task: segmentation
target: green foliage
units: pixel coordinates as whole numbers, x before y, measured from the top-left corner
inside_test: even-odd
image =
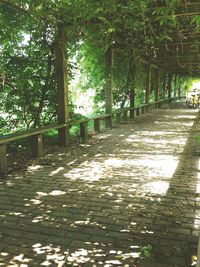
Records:
[[[192,24],[196,26],[196,30],[200,30],[200,16],[198,15],[196,16],[194,16],[191,21],[191,25]]]
[[[135,68],[131,69],[131,65],[134,65],[133,58],[129,56],[129,54],[124,51],[123,51],[118,50],[115,54],[114,58],[113,77],[114,88],[113,89],[113,97],[114,107],[117,108],[122,108],[128,105],[129,105],[129,100],[130,90],[133,85],[132,75],[133,77],[135,70]]]
[[[182,78],[182,82],[184,82],[185,87],[184,85],[186,91],[187,91],[191,90],[192,86],[196,83],[199,83],[200,85],[200,79],[196,78],[197,79],[193,78],[189,78],[185,79]]]
[[[140,61],[138,65],[137,63],[136,73],[135,82],[136,93],[136,97],[135,102],[136,100],[136,106],[138,106],[143,103],[144,103],[145,94],[146,84],[146,70],[145,65],[141,62]]]
[[[1,37],[0,79],[0,111],[3,115],[5,124],[7,129],[12,130],[28,128],[47,123],[55,118],[55,96],[56,92],[55,87],[55,75],[54,58],[52,33],[48,23],[41,23],[35,17],[31,18],[27,16],[23,13],[19,15],[17,11],[13,8],[4,6],[0,6],[0,12],[3,16],[1,22],[1,29],[7,28],[7,30]],[[1,132],[5,132],[5,130],[1,130]]]
[[[200,135],[197,135],[196,138],[196,140],[199,144],[200,142]]]
[[[108,74],[105,64],[105,55],[108,48],[114,49],[113,82],[114,87],[113,92],[114,108],[129,105],[129,94],[134,82],[133,75],[136,66],[136,76],[135,80],[136,94],[136,106],[144,101],[145,77],[146,71],[141,59],[145,57],[156,57],[158,50],[156,42],[172,42],[171,32],[177,32],[177,38],[180,42],[186,37],[179,33],[180,22],[175,15],[177,6],[182,0],[166,0],[158,1],[163,5],[159,6],[157,1],[145,0],[124,1],[118,0],[103,1],[91,0],[62,0],[58,1],[44,0],[18,0],[14,1],[4,1],[0,3],[0,50],[1,54],[0,61],[0,119],[1,133],[47,124],[56,121],[57,103],[57,98],[55,74],[55,41],[57,37],[57,25],[63,22],[66,26],[68,43],[69,75],[69,80],[75,76],[76,68],[80,68],[80,77],[77,85],[79,90],[96,89],[94,113],[104,111],[105,93],[105,80]],[[200,28],[200,16],[196,16],[189,21],[196,31]],[[70,97],[70,117],[75,117],[73,104]],[[76,56],[77,62],[72,59]],[[153,98],[153,91],[151,97]]]
[[[103,91],[104,79],[105,68],[104,65],[104,54],[100,46],[98,50],[94,45],[95,44],[91,43],[87,40],[81,45],[80,50],[78,56],[78,66],[80,70],[79,86],[80,90],[86,91],[90,89],[95,89],[96,91],[95,102],[95,106],[96,106],[95,110],[98,111],[101,109],[101,103],[105,100],[105,96]]]
[[[149,258],[151,255],[152,247],[153,246],[149,244],[146,246],[141,246],[140,249],[140,257],[143,258]]]

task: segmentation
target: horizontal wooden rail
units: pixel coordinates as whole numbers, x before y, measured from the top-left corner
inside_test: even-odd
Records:
[[[71,121],[66,124],[56,124],[29,130],[16,132],[16,133],[6,135],[0,137],[0,172],[5,172],[7,169],[7,162],[6,145],[12,141],[19,140],[25,138],[30,138],[32,147],[32,150],[35,157],[41,157],[43,154],[43,134],[48,132],[52,130],[62,130],[66,128],[68,129],[74,125],[80,125],[80,136],[83,141],[87,141],[88,137],[88,129],[87,125],[89,121],[94,120],[94,131],[99,133],[101,129],[100,125],[100,121],[103,120],[105,121],[105,126],[112,129],[112,120],[114,116],[117,123],[128,120],[128,118],[132,119],[137,116],[145,113],[150,111],[154,108],[160,108],[164,104],[168,104],[172,102],[174,98],[171,98],[152,103],[142,105],[138,107],[130,108],[125,108],[116,110],[111,113],[113,114],[104,114],[92,117],[84,118],[77,120]]]
[[[67,126],[67,124],[54,124],[56,125],[51,125],[37,128],[35,129],[31,129],[23,131],[15,132],[17,133],[10,134],[3,136],[0,137],[0,144],[8,143],[9,142],[32,136],[39,134],[43,134],[50,131],[51,130],[57,130],[61,128],[63,128]]]

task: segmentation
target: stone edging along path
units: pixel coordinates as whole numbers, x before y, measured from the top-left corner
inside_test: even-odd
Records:
[[[177,267],[190,266],[195,259],[197,249],[198,229],[200,221],[200,205],[199,148],[196,139],[199,129],[199,116],[197,111],[188,109],[182,106],[173,105],[168,109],[163,108],[141,116],[137,118],[132,122],[98,135],[87,143],[75,148],[63,149],[58,152],[47,155],[28,168],[27,172],[22,171],[12,174],[5,179],[0,181],[0,240],[0,261],[2,266],[11,266],[23,264],[29,266],[116,266]]]

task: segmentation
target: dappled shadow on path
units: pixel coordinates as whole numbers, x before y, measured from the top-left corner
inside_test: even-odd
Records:
[[[97,136],[95,141],[81,146],[70,153],[64,150],[57,154],[50,155],[43,159],[35,166],[30,167],[26,173],[20,172],[1,182],[0,196],[1,216],[1,233],[0,256],[2,265],[22,266],[112,266],[167,266],[187,266],[196,244],[199,221],[198,198],[198,158],[194,151],[196,147],[195,138],[197,127],[197,122],[193,125],[196,114],[194,110],[161,110],[136,118],[132,124],[124,125],[117,129]],[[148,259],[141,260],[141,256],[149,256],[149,251],[151,255]]]
[[[153,245],[152,266],[158,262],[159,264],[164,263],[168,266],[194,266],[196,257],[197,247],[198,231],[200,223],[200,213],[198,201],[199,199],[200,178],[199,174],[200,170],[199,151],[199,146],[197,143],[196,137],[199,130],[199,115],[198,115],[193,126],[188,133],[187,140],[181,153],[177,154],[177,160],[174,166],[177,165],[174,173],[168,182],[166,181],[159,181],[152,186],[150,182],[146,186],[149,190],[153,189],[155,196],[159,193],[162,194],[162,187],[164,192],[163,197],[156,199],[154,196],[154,201],[155,209],[153,223],[147,227],[147,232],[151,231],[152,235],[151,242],[147,234],[146,239]],[[183,131],[176,131],[177,134],[183,135],[185,130]],[[168,161],[168,169],[172,165]],[[178,137],[174,139],[178,142]]]

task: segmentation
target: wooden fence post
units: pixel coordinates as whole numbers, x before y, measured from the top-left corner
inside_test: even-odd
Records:
[[[133,119],[135,118],[135,108],[131,109],[130,110],[130,118]]]
[[[106,128],[112,128],[112,115],[109,115],[105,117],[105,122]]]
[[[126,110],[124,111],[123,112],[123,121],[125,121],[125,123],[128,119],[128,111]]]
[[[88,135],[87,122],[83,121],[85,122],[81,122],[80,125],[80,136],[83,141],[87,141],[88,137]]]
[[[94,121],[94,128],[95,132],[100,132],[100,119],[99,118],[95,118]]]
[[[145,112],[145,106],[143,106],[145,105],[141,106],[141,114],[144,114]]]
[[[136,115],[139,116],[140,114],[140,108],[138,108],[140,107],[136,108]]]
[[[35,157],[42,157],[43,153],[43,141],[42,134],[38,134],[31,137],[32,141],[32,143],[31,141],[33,154]]]
[[[121,122],[121,113],[117,113],[116,116],[116,121],[119,125]]]

